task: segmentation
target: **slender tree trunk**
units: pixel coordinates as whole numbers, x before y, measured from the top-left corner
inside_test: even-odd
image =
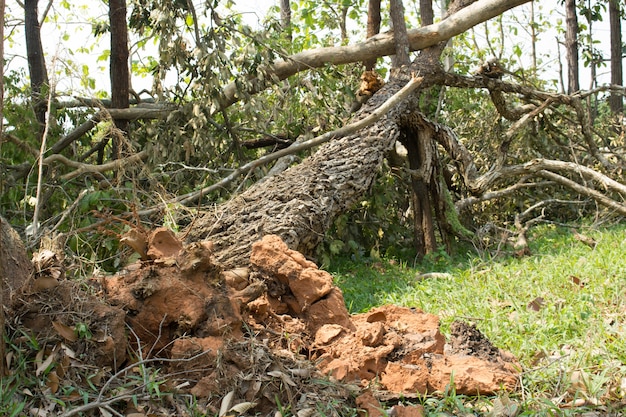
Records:
[[[113,108],[122,109],[129,108],[129,95],[130,85],[128,37],[126,14],[126,0],[109,0],[109,13],[111,32],[111,46],[110,69],[111,91],[111,100]],[[113,139],[113,158],[118,159],[122,157],[121,152],[120,136],[114,134]],[[120,119],[114,119],[115,125],[121,134],[127,134],[128,128],[128,120]]]
[[[434,11],[432,5],[432,0],[420,0],[420,9],[421,25],[422,27],[427,26],[433,24],[434,20]]]
[[[404,130],[405,134],[399,139],[407,149],[407,155],[410,169],[415,172],[419,172],[419,176],[411,175],[411,198],[414,220],[414,243],[417,256],[421,258],[426,254],[434,252],[437,248],[435,233],[436,226],[433,214],[439,213],[438,206],[439,194],[436,174],[438,161],[438,156],[432,133],[429,129],[416,129],[412,127]],[[426,27],[434,22],[434,13],[431,0],[420,0],[421,27]],[[422,92],[422,107],[430,109],[436,107],[437,97],[432,90]],[[439,56],[441,52],[437,50],[435,55]]]
[[[616,85],[623,85],[622,47],[621,29],[620,0],[609,0],[609,7],[610,34],[611,54],[611,84]],[[612,93],[609,99],[610,109],[615,114],[622,114],[624,109],[622,95],[618,94]]]
[[[5,362],[5,353],[6,349],[4,340],[5,328],[4,305],[3,294],[5,290],[5,277],[2,265],[0,265],[0,380],[6,375]],[[2,17],[2,22],[4,22],[4,0],[0,0],[0,7],[1,9],[0,14]],[[0,253],[3,253],[3,240],[0,235]],[[1,233],[3,225],[2,226],[3,219],[0,217],[0,233]],[[3,28],[0,32],[3,36]],[[3,53],[3,48],[0,49]]]
[[[280,0],[280,13],[281,25],[286,38],[290,41],[292,39],[291,20],[291,13],[290,0]]]
[[[566,16],[566,42],[565,40],[568,72],[568,95],[580,90],[579,79],[578,42],[578,23],[576,11],[576,4],[575,0],[565,0]]]
[[[533,75],[536,75],[537,69],[537,54],[536,50],[537,42],[537,36],[535,20],[535,15],[534,2],[530,2],[530,20],[531,42],[532,68]]]
[[[40,125],[39,135],[43,132],[43,128],[46,122],[46,92],[41,90],[48,84],[48,80],[43,49],[41,41],[41,28],[38,16],[38,0],[24,0],[25,24],[25,36],[26,40],[27,56],[30,77],[32,104],[35,112],[36,118]]]
[[[392,59],[392,67],[398,68],[404,65],[408,65],[410,61],[409,56],[410,49],[404,14],[404,8],[402,0],[390,0],[390,15],[393,25],[394,38],[396,50],[395,51],[395,55]]]
[[[368,39],[376,35],[380,32],[381,20],[381,0],[369,0],[368,7],[368,11],[367,32],[366,36]],[[366,71],[370,71],[375,68],[377,59],[375,58],[363,62]]]

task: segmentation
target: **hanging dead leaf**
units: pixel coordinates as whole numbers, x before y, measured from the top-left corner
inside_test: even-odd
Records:
[[[78,340],[78,338],[73,328],[66,325],[58,321],[53,321],[52,324],[53,327],[58,334],[66,340],[70,342],[74,342]]]

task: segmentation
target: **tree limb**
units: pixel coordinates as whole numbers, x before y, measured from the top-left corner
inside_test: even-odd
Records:
[[[329,64],[338,65],[369,60],[378,57],[392,55],[396,52],[393,34],[388,32],[371,37],[364,42],[348,46],[319,48],[294,54],[270,66],[259,70],[264,72],[264,82],[255,77],[248,79],[249,85],[245,93],[254,94],[265,89],[268,85],[285,79],[301,71],[321,67]],[[421,50],[447,40],[486,20],[495,17],[512,8],[530,1],[531,0],[480,0],[462,9],[438,23],[409,31],[407,33],[411,50]],[[235,81],[224,87],[219,105],[223,108],[230,106],[243,97]]]
[[[216,183],[199,190],[177,197],[154,207],[138,212],[139,215],[149,215],[159,210],[164,206],[176,203],[185,205],[196,201],[204,195],[219,189],[232,182],[235,178],[256,168],[276,160],[284,156],[289,155],[318,146],[335,138],[343,137],[370,126],[383,117],[386,113],[416,90],[422,83],[424,77],[413,77],[404,87],[392,96],[368,116],[352,123],[304,142],[297,142],[286,148],[270,154],[263,156],[240,167],[235,170],[229,175]]]
[[[49,156],[44,159],[44,164],[50,164],[57,162],[70,167],[76,168],[76,170],[61,176],[60,179],[64,181],[68,181],[76,177],[85,173],[102,173],[108,171],[120,169],[122,167],[129,164],[144,160],[148,157],[148,152],[145,150],[126,158],[116,160],[100,165],[85,164],[71,160],[60,154],[54,154]]]

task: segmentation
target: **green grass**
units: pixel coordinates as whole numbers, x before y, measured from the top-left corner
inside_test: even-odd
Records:
[[[473,322],[496,346],[510,351],[517,356],[524,368],[523,387],[519,394],[532,409],[542,402],[558,406],[571,399],[574,388],[578,396],[604,403],[622,401],[626,395],[620,387],[626,384],[626,225],[619,225],[603,230],[588,229],[581,232],[597,241],[597,246],[593,249],[576,240],[570,230],[551,226],[543,226],[533,230],[529,237],[532,255],[520,258],[500,255],[492,257],[483,253],[469,252],[450,257],[440,252],[411,267],[401,262],[378,261],[358,262],[342,259],[329,268],[344,293],[349,309],[355,314],[386,303],[416,308],[439,315],[444,333],[455,318]],[[451,278],[415,280],[417,274],[434,271],[451,273]],[[544,301],[538,310],[528,306],[539,298]],[[570,382],[582,374],[582,381],[576,387]]]

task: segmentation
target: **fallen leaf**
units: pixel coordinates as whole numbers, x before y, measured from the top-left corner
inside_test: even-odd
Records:
[[[66,325],[58,321],[53,321],[52,324],[53,327],[59,335],[69,342],[77,342],[78,338],[73,328]]]
[[[46,360],[40,363],[36,370],[36,376],[38,376],[43,372],[52,364],[54,360],[56,355],[53,351],[46,359]],[[36,355],[39,356],[39,353]],[[43,349],[42,351],[39,352],[43,352]]]
[[[581,288],[584,288],[586,285],[587,284],[578,277],[573,275],[570,275],[571,282],[575,285]]]
[[[48,289],[53,288],[59,285],[59,281],[55,278],[51,276],[43,276],[39,278],[38,278],[34,281],[33,288],[35,292],[39,292]]]
[[[233,411],[238,414],[244,414],[248,411],[256,406],[258,404],[255,402],[245,402],[234,405],[229,411],[229,413]]]
[[[543,298],[541,297],[537,297],[529,303],[527,307],[532,310],[537,311],[539,311],[545,304],[545,302]]]
[[[226,394],[222,400],[218,416],[221,417],[225,415],[230,409],[234,398],[234,394],[235,394],[234,390],[232,390]]]
[[[53,395],[54,394],[58,391],[58,390],[60,383],[59,377],[55,371],[52,371],[47,375],[46,384],[50,389]]]
[[[575,232],[573,236],[577,240],[593,249],[595,249],[597,242],[592,238]]]

